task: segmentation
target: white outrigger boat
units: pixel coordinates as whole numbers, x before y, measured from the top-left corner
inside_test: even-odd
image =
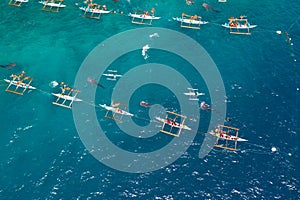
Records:
[[[150,12],[151,14],[150,16],[149,11],[136,10],[135,13],[128,13],[130,14],[128,16],[132,17],[132,23],[135,24],[141,24],[152,25],[152,21],[155,20],[159,20],[161,17],[154,16],[155,9],[153,7]]]
[[[81,102],[82,100],[73,96],[66,95],[59,93],[50,93],[53,95],[59,98],[64,99],[70,101]]]
[[[59,12],[60,7],[61,8],[65,8],[67,6],[63,4],[63,0],[42,0],[40,1],[39,2],[39,3],[44,5],[42,9],[43,11],[50,12]]]
[[[115,104],[113,100],[111,103],[111,106],[107,106],[106,104],[99,104],[100,107],[105,109],[106,110],[107,110],[105,117],[111,119],[115,121],[122,122],[123,115],[124,116],[128,116],[132,117],[135,115],[124,110],[127,108],[127,105],[119,102],[116,103]],[[121,104],[124,108],[122,109],[120,108]],[[119,115],[119,117],[115,117],[118,115]]]
[[[63,107],[71,109],[73,104],[73,102],[79,102],[84,101],[78,98],[77,97],[77,96],[80,91],[73,88],[68,87],[67,85],[62,82],[61,85],[62,85],[61,90],[62,90],[61,93],[50,93],[54,96],[57,97],[55,102],[54,100],[52,103],[52,104]]]
[[[184,23],[189,24],[200,25],[198,24],[202,25],[207,24],[209,23],[206,21],[205,21],[190,19],[184,19],[180,17],[174,17],[173,20]]]
[[[158,17],[144,14],[137,14],[129,13],[129,16],[133,18],[141,19],[152,20],[157,20],[161,18],[162,17]]]
[[[181,23],[181,27],[184,28],[200,29],[200,25],[203,25],[209,23],[206,21],[202,21],[200,16],[194,15],[188,15],[184,13],[182,13],[182,17],[174,17],[173,20],[176,21],[180,22]]]
[[[50,0],[50,2],[47,0],[43,0],[45,1],[40,1],[37,3],[44,4],[42,5],[52,7],[59,8],[63,8],[67,6],[63,4],[62,5],[62,1],[59,1],[59,3],[57,3],[53,0]]]
[[[164,123],[176,128],[188,130],[191,130],[191,128],[186,125],[182,124],[179,123],[169,119],[165,119],[158,117],[156,117],[154,118],[160,122]]]
[[[241,34],[250,35],[250,29],[257,27],[257,25],[253,25],[249,23],[247,19],[243,16],[242,16],[239,18],[230,17],[229,19],[229,22],[221,25],[222,27],[229,28],[231,34]]]
[[[170,135],[178,137],[180,136],[182,129],[189,130],[191,130],[191,128],[184,124],[186,117],[186,116],[175,113],[170,111],[166,111],[166,113],[167,113],[165,118],[157,117],[155,117],[156,120],[163,123],[162,127],[160,131],[161,132]]]
[[[34,79],[28,76],[25,76],[25,72],[23,70],[22,73],[17,75],[13,74],[10,75],[10,78],[12,78],[12,80],[6,79],[3,80],[7,83],[9,84],[5,90],[6,92],[15,93],[13,94],[23,95],[27,89],[32,90],[38,89],[37,88],[30,85],[33,80]]]
[[[111,12],[111,10],[105,10],[97,8],[93,8],[87,7],[81,6],[83,7],[79,7],[79,9],[85,12],[87,12],[97,14],[107,14]]]
[[[98,105],[108,111],[112,111],[111,112],[123,115],[130,116],[134,116],[133,114],[121,109],[118,107],[108,106],[105,104],[100,104]]]
[[[4,79],[4,81],[8,83],[17,87],[23,88],[26,89],[34,90],[37,88],[30,85],[19,81]]]
[[[28,3],[30,1],[28,0],[14,0],[15,2]]]
[[[239,129],[234,127],[226,126],[222,125],[218,125],[218,127],[214,130],[212,130],[208,133],[217,138],[214,146],[220,148],[224,148],[222,149],[237,151],[237,143],[240,142],[244,142],[248,141],[248,140],[238,137],[238,133]]]
[[[20,7],[22,3],[27,3],[30,1],[28,0],[10,0],[8,4],[8,5],[12,6],[16,6]]]
[[[213,131],[208,132],[212,135],[221,139],[235,141],[239,142],[243,142],[248,141],[248,140],[232,135],[224,133],[226,132],[221,133]]]

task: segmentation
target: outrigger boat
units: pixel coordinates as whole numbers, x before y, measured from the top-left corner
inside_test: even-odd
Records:
[[[61,85],[63,85],[61,88],[61,93],[50,93],[53,95],[58,98],[55,100],[57,101],[52,102],[52,104],[63,107],[71,109],[73,104],[73,102],[79,102],[84,101],[78,98],[77,97],[77,96],[80,91],[73,88],[68,87],[67,85],[62,82]]]
[[[27,89],[34,90],[37,88],[35,87],[34,87],[28,84],[21,82],[13,80],[4,79],[4,81],[12,85],[22,88]]]
[[[64,99],[70,101],[81,102],[82,100],[78,98],[72,96],[64,95],[60,93],[50,93],[53,95],[59,98]]]
[[[202,93],[198,92],[198,89],[192,88],[187,88],[189,91],[185,93],[184,94],[184,95],[189,96],[189,100],[198,100],[196,101],[200,100],[196,97],[205,95],[205,93]]]
[[[102,13],[103,14],[107,14],[111,12],[110,10],[107,10],[106,5],[101,5],[96,3],[92,3],[92,1],[90,1],[91,3],[86,6],[79,7],[80,10],[84,11],[84,17],[89,18],[100,19]]]
[[[115,104],[113,100],[110,107],[105,104],[99,104],[100,108],[101,107],[108,111],[107,112],[105,116],[107,118],[117,121],[122,122],[122,118],[124,115],[127,116],[134,116],[134,114],[130,113],[125,110],[127,107],[127,105],[119,102],[116,103]],[[116,114],[118,114],[121,116],[118,118],[116,118]],[[122,109],[120,108],[121,104],[124,108]],[[109,115],[110,111],[112,115]]]
[[[15,93],[13,94],[23,95],[24,93],[27,89],[31,90],[35,90],[37,88],[30,85],[33,80],[33,78],[24,75],[25,73],[23,70],[22,73],[17,75],[13,74],[11,74],[11,76],[12,80],[5,79],[3,80],[9,84],[5,91],[8,92]]]
[[[44,5],[42,9],[43,11],[50,12],[59,12],[60,7],[61,8],[65,8],[67,6],[63,4],[63,0],[41,0],[43,1],[39,1],[39,3]]]
[[[187,126],[188,125],[181,124],[170,119],[164,119],[159,117],[155,117],[155,119],[161,122],[169,125],[176,128],[188,130],[190,130],[192,129]]]
[[[107,106],[106,104],[99,104],[99,106],[109,111],[111,111],[118,114],[130,116],[134,116],[133,114],[123,110],[118,107]]]
[[[27,3],[30,1],[28,0],[10,0],[8,4],[8,5],[12,6],[16,6],[20,7],[22,4],[23,3]]]
[[[107,80],[115,81],[118,79],[116,78],[120,78],[123,76],[121,74],[117,74],[117,70],[108,70],[109,73],[102,74],[102,75],[107,77]]]
[[[245,16],[240,16],[240,18],[231,17],[229,18],[229,22],[227,23],[222,24],[223,27],[228,28],[230,29],[230,33],[233,34],[241,34],[250,35],[250,29],[257,27],[257,25],[253,25],[249,23]]]
[[[162,17],[158,17],[154,16],[155,9],[153,7],[150,12],[151,12],[151,16],[149,13],[149,11],[146,11],[136,10],[134,14],[133,13],[129,13],[129,16],[132,17],[132,23],[135,24],[141,24],[152,25],[152,21],[155,20],[157,20],[161,18]],[[135,19],[138,19],[136,22]]]
[[[235,141],[242,142],[249,141],[247,140],[233,135],[227,134],[226,135],[226,131],[225,133],[224,131],[220,133],[218,132],[212,131],[208,132],[212,135],[221,139]]]
[[[248,140],[238,137],[238,133],[239,129],[234,127],[226,126],[222,125],[218,125],[218,127],[214,130],[213,130],[208,133],[217,138],[214,146],[216,147],[225,149],[230,150],[237,151],[237,142],[243,142],[248,141]],[[229,141],[233,142],[233,146],[232,147],[232,143],[230,147]],[[220,140],[226,141],[225,142],[221,143]]]
[[[181,18],[179,17],[173,18],[173,20],[180,22],[182,28],[183,28],[200,29],[200,25],[203,25],[209,23],[206,21],[202,21],[200,16],[194,15],[193,16],[185,14],[186,13],[182,13],[182,17]]]
[[[155,117],[156,120],[163,123],[162,128],[160,131],[160,132],[174,136],[179,137],[181,133],[182,129],[189,130],[191,130],[191,128],[184,124],[184,122],[186,118],[187,117],[173,112],[167,111],[166,110],[167,114],[165,119],[159,117]]]

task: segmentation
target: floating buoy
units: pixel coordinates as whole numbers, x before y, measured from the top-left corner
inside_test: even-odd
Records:
[[[272,147],[271,150],[272,152],[276,152],[277,151],[276,147]]]

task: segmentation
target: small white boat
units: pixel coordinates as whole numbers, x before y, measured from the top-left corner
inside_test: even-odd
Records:
[[[161,18],[162,17],[158,17],[144,14],[135,14],[129,13],[129,16],[133,18],[143,19],[150,20],[157,20]]]
[[[81,102],[82,100],[75,97],[69,96],[70,95],[65,95],[58,93],[50,93],[53,95],[59,98],[71,101]]]
[[[105,10],[94,8],[83,7],[79,7],[79,9],[85,12],[93,13],[98,14],[107,14],[111,12],[111,10]]]
[[[248,140],[238,137],[232,135],[226,134],[226,132],[221,133],[212,131],[208,132],[212,135],[221,139],[234,141],[243,142],[248,141]]]
[[[174,121],[173,120],[165,119],[159,117],[155,117],[155,119],[161,122],[169,125],[173,127],[175,127],[181,129],[191,130],[192,129],[187,126]]]
[[[14,85],[18,87],[24,88],[25,89],[29,89],[33,90],[37,88],[35,87],[34,87],[25,83],[17,81],[10,80],[6,79],[4,79],[4,81],[12,85]]]
[[[247,25],[243,24],[231,25],[228,23],[224,23],[226,24],[222,24],[222,27],[228,28],[241,29],[251,29],[257,27],[257,25],[252,25],[249,23],[245,24]]]
[[[63,8],[67,6],[61,3],[54,3],[46,1],[39,1],[38,3],[42,4],[46,6],[52,7]]]
[[[199,24],[202,25],[206,24],[209,22],[205,21],[190,19],[186,19],[179,17],[175,17],[177,18],[173,18],[173,20],[184,23],[188,24],[199,25]]]

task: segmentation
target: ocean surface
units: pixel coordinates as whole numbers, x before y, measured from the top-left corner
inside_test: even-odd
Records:
[[[1,80],[0,87],[1,122],[0,131],[0,199],[189,199],[300,199],[300,152],[299,101],[300,89],[299,78],[300,44],[300,5],[298,0],[282,1],[267,0],[263,1],[229,0],[225,3],[219,3],[215,0],[205,1],[222,12],[207,11],[201,6],[204,1],[196,1],[194,5],[188,7],[184,0],[170,1],[139,0],[100,1],[110,9],[122,14],[114,14],[102,15],[100,20],[83,18],[83,12],[79,10],[75,0],[65,0],[66,7],[57,13],[43,12],[37,0],[32,0],[21,7],[8,6],[8,0],[0,0],[0,65],[17,62],[17,66],[11,69],[0,68],[0,79],[9,78],[10,74],[17,74],[26,71],[26,75],[34,78],[32,85],[38,87],[36,91],[27,92],[22,96],[5,92],[7,84]],[[181,32],[197,41],[208,53],[215,63],[221,75],[226,92],[225,98],[227,109],[226,116],[232,119],[224,124],[240,128],[239,136],[249,141],[237,144],[239,151],[235,152],[214,148],[205,158],[199,158],[198,153],[208,128],[211,114],[218,111],[201,111],[201,120],[197,119],[199,123],[199,128],[192,144],[183,155],[173,163],[160,169],[144,173],[127,173],[108,167],[91,155],[81,140],[74,123],[72,111],[52,104],[55,99],[50,93],[60,89],[48,87],[51,81],[63,81],[73,87],[77,72],[84,60],[96,46],[110,37],[128,30],[148,26],[132,24],[127,14],[136,10],[150,10],[154,7],[161,20],[153,21],[153,27],[162,27]],[[140,142],[117,129],[113,120],[104,118],[106,112],[98,108],[97,104],[109,104],[115,83],[102,77],[100,81],[106,89],[98,87],[95,102],[90,105],[95,107],[100,124],[114,144],[128,151],[143,151],[160,149],[174,138],[158,132],[156,137]],[[163,52],[149,48],[148,53],[149,57],[145,60],[141,54],[142,46],[139,51],[132,52],[119,58],[112,63],[124,75],[135,66],[153,62],[169,65],[184,75],[192,86],[207,94],[198,101],[210,102],[209,91],[200,75],[195,74],[191,66],[182,59],[165,59]],[[144,99],[153,104],[159,104],[168,109],[177,110],[179,104],[172,92],[165,87],[153,84],[141,87],[134,94],[127,109],[141,117],[132,120],[140,127],[149,125],[148,109],[139,106],[139,102]],[[250,36],[229,34],[229,30],[220,26],[231,16],[247,15],[250,23],[258,25]],[[200,30],[182,29],[171,17],[180,16],[182,12],[192,15],[201,15],[209,24],[202,26]],[[291,44],[287,43],[286,30],[291,38]],[[95,87],[86,82],[85,87]],[[128,118],[124,116],[124,124]],[[280,30],[283,34],[276,34]]]

